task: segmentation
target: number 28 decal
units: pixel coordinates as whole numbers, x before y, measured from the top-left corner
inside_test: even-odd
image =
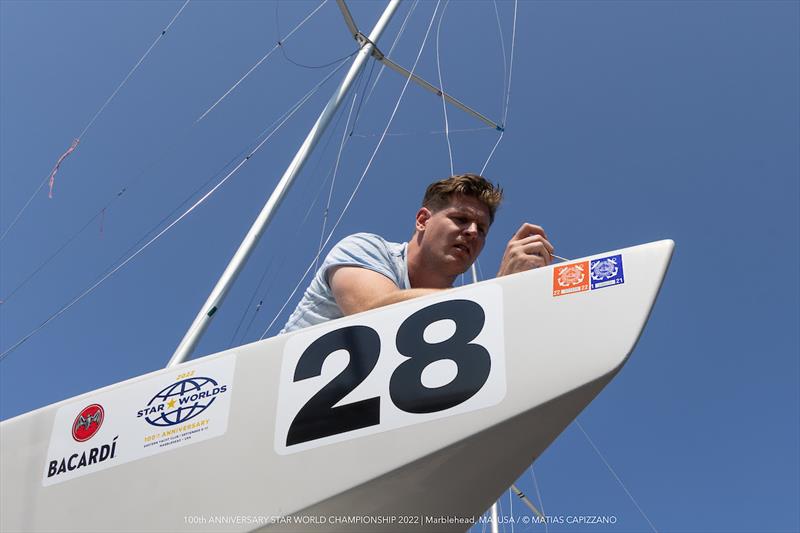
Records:
[[[447,300],[421,306],[404,306],[374,312],[349,325],[342,321],[329,331],[300,332],[289,340],[285,348],[276,420],[275,448],[280,454],[290,453],[495,405],[505,396],[505,374],[502,331],[502,296],[499,287],[489,285],[462,292],[469,298]]]

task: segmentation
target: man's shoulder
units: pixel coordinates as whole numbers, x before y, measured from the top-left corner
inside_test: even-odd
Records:
[[[388,241],[379,235],[363,232],[349,235],[337,243],[330,251],[327,256],[324,264],[326,268],[336,265],[346,265],[370,267],[372,265],[382,265],[381,272],[387,269],[396,270],[398,262],[403,261],[405,250],[405,243],[396,243]]]
[[[394,254],[396,248],[402,246],[402,244],[389,241],[379,235],[366,232],[359,232],[348,236],[339,241],[334,248],[354,249],[360,249],[366,251],[384,251]]]

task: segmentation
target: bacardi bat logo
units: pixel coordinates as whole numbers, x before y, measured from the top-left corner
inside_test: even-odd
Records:
[[[104,418],[104,411],[102,406],[98,404],[93,404],[86,407],[79,413],[74,422],[72,428],[72,437],[78,442],[83,442],[88,440],[95,435],[102,425]]]

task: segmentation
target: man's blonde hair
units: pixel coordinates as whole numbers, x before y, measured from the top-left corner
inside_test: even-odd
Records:
[[[445,179],[437,181],[429,185],[423,199],[422,206],[434,211],[439,210],[448,206],[454,195],[462,195],[475,198],[488,208],[490,216],[490,224],[494,219],[495,213],[502,200],[503,192],[499,185],[495,185],[480,175],[467,173],[468,174],[455,175]]]

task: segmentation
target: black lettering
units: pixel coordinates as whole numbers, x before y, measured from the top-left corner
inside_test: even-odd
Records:
[[[86,454],[84,451],[81,455],[81,458],[78,464],[78,466],[79,468],[87,465],[87,461]]]
[[[78,457],[78,454],[72,454],[69,458],[67,464],[67,469],[71,471],[72,470],[73,470],[77,467],[73,465],[73,461]]]
[[[48,469],[48,477],[51,477],[56,474],[57,470],[58,462],[56,461],[50,461]]]
[[[99,451],[98,448],[92,448],[90,451],[89,457],[88,464],[95,464],[97,461],[97,456]]]
[[[286,445],[292,445],[375,425],[380,423],[380,397],[374,397],[343,405],[334,406],[343,398],[363,382],[376,365],[380,352],[380,338],[376,331],[366,326],[350,326],[329,332],[316,340],[303,352],[298,361],[294,375],[294,382],[320,376],[324,360],[337,350],[346,350],[350,356],[347,367],[316,394],[300,409],[292,422],[288,431]]]
[[[64,459],[63,458],[60,462],[57,474],[66,473],[67,469],[66,467],[66,463]]]
[[[485,314],[481,305],[469,300],[451,300],[431,305],[414,313],[400,325],[396,338],[397,350],[408,359],[399,365],[390,378],[389,390],[392,401],[399,408],[410,413],[428,413],[446,410],[462,403],[472,397],[482,388],[489,376],[491,367],[491,356],[483,346],[471,342],[479,335],[485,323]],[[457,365],[457,374],[452,381],[440,387],[429,388],[422,384],[422,373],[430,364],[441,360],[451,360]],[[424,338],[424,331],[429,325],[442,320],[453,320],[457,328],[451,337],[441,342],[430,344]]]
[[[111,458],[113,458],[115,457],[115,453],[116,441],[118,437],[119,436],[115,436],[112,441],[111,452]]]
[[[110,454],[111,450],[111,447],[107,444],[105,444],[100,447],[100,452],[98,462],[101,462],[106,460]]]

